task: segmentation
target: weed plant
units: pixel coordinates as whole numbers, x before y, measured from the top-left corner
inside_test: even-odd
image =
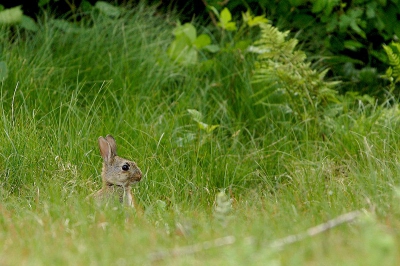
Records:
[[[203,64],[182,67],[171,62],[166,54],[167,48],[172,39],[173,18],[158,16],[153,9],[140,7],[117,18],[112,18],[96,13],[87,13],[84,22],[72,24],[45,16],[38,32],[33,34],[5,27],[0,29],[1,59],[7,63],[8,77],[1,83],[0,196],[0,265],[68,264],[73,265],[151,265],[157,257],[160,265],[300,265],[305,264],[342,265],[394,265],[398,264],[399,218],[399,110],[397,106],[379,106],[362,102],[324,120],[325,133],[305,122],[297,122],[288,127],[281,127],[272,120],[256,120],[264,110],[255,105],[251,83],[254,57],[236,52],[220,53],[210,67]],[[100,188],[101,159],[97,145],[97,137],[112,133],[117,141],[120,155],[137,161],[144,174],[143,181],[133,190],[140,207],[135,212],[122,206],[98,206],[85,197]],[[364,214],[357,222],[336,228],[327,233],[286,246],[280,251],[267,246],[273,240],[301,232],[344,213],[360,209]],[[203,116],[203,123],[220,126],[210,132],[201,129],[191,117],[188,109],[198,110]],[[205,242],[230,236],[236,241]],[[156,253],[186,246],[174,253]]]

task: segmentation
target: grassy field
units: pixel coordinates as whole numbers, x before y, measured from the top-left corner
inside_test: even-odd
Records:
[[[1,83],[0,196],[0,265],[9,265],[319,265],[398,265],[400,233],[400,163],[400,111],[397,105],[357,102],[336,118],[323,120],[325,132],[321,133],[320,127],[306,121],[283,126],[270,118],[259,119],[265,110],[257,106],[251,81],[254,58],[239,52],[219,53],[206,69],[199,65],[183,67],[171,62],[166,53],[168,45],[172,40],[173,18],[156,16],[151,10],[143,8],[118,19],[93,16],[87,25],[74,26],[47,17],[35,34],[3,27],[0,31],[1,60],[7,63],[8,77]],[[98,206],[85,197],[101,188],[101,160],[96,139],[107,134],[113,134],[118,144],[119,154],[136,161],[144,173],[144,179],[133,190],[140,208],[134,211],[118,204],[114,206]],[[354,211],[361,212],[357,219],[316,235],[306,230]],[[202,123],[220,126],[210,133],[200,129],[187,110],[197,110],[203,115]],[[295,242],[274,246],[280,239],[306,232],[305,237]]]

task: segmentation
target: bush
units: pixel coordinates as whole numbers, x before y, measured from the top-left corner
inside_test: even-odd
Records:
[[[248,0],[246,1],[230,1],[225,4],[231,11],[234,17],[239,17],[241,12],[250,9],[257,14],[265,13],[270,21],[281,30],[290,30],[299,41],[302,49],[307,53],[308,57],[318,64],[322,68],[330,68],[332,72],[328,73],[332,77],[339,77],[343,80],[349,82],[351,86],[342,87],[343,92],[352,90],[373,95],[381,95],[384,84],[379,77],[387,67],[387,59],[381,45],[400,36],[400,23],[397,18],[400,14],[400,5],[395,1],[384,1],[360,0],[347,3],[340,1],[319,0],[315,1],[303,0],[284,0],[280,1],[268,0],[256,1]],[[214,4],[218,7],[217,1],[208,1],[210,5]]]

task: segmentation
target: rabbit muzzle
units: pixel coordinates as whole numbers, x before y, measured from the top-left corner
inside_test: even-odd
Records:
[[[139,182],[142,178],[142,173],[140,169],[138,168],[137,168],[131,177],[129,181],[133,183]]]

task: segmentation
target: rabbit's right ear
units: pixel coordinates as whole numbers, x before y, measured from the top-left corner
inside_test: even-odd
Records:
[[[107,135],[105,139],[107,139],[105,140],[109,143],[111,150],[112,156],[117,156],[116,146],[116,142],[115,140],[111,135]]]
[[[98,142],[100,150],[100,153],[102,157],[105,162],[110,163],[113,159],[115,155],[113,154],[112,149],[109,143],[103,136],[99,137]]]

